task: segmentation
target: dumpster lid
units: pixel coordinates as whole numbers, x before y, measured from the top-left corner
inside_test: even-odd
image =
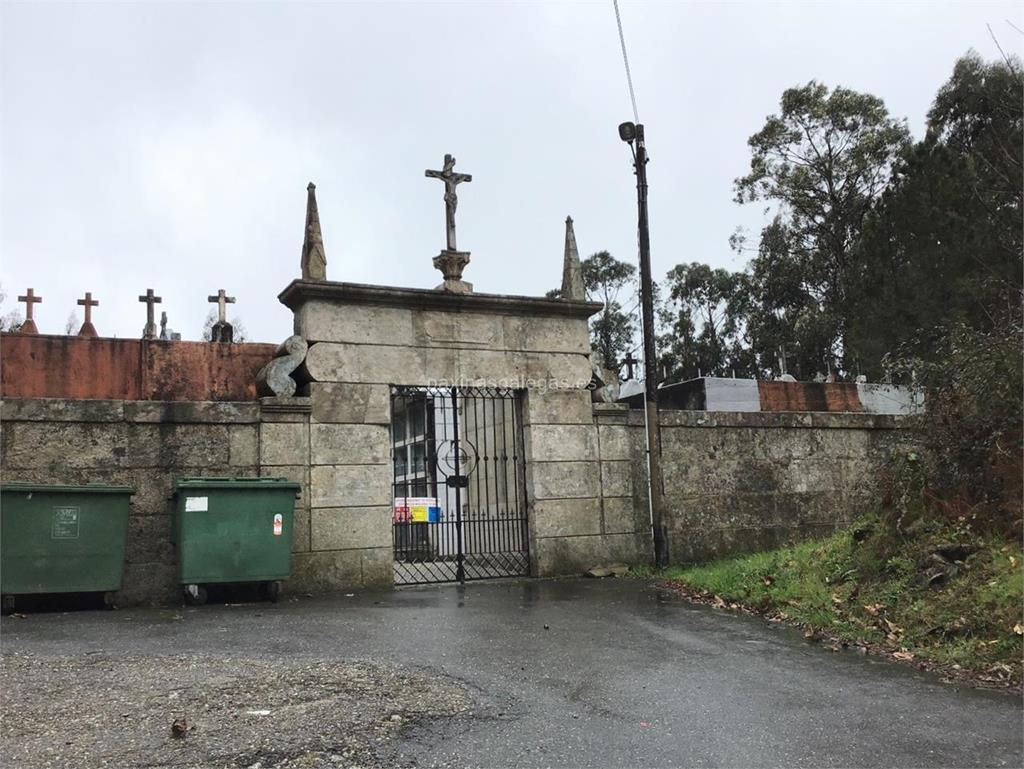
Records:
[[[300,484],[283,477],[245,477],[241,478],[221,477],[188,477],[179,479],[175,482],[175,490],[204,489],[218,488],[229,489],[256,489],[260,488],[267,489],[300,489]]]
[[[80,485],[43,484],[27,482],[7,482],[0,484],[0,491],[31,492],[50,492],[104,494],[127,494],[131,495],[136,493],[136,489],[132,487],[107,485],[95,483]]]

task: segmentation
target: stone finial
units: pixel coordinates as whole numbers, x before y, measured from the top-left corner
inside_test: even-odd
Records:
[[[92,308],[99,305],[98,300],[93,300],[91,292],[86,292],[84,298],[77,300],[77,304],[84,307],[84,321],[78,333],[79,337],[96,338],[98,334],[92,322]]]
[[[42,302],[42,297],[35,296],[33,288],[28,288],[26,294],[22,296],[18,296],[17,300],[26,304],[26,318],[18,330],[21,334],[38,334],[38,329],[34,321],[33,310],[33,305]]]
[[[260,370],[257,375],[257,392],[263,396],[290,397],[295,395],[297,388],[297,383],[292,375],[305,359],[308,348],[307,342],[300,335],[293,335],[278,347],[273,359]]]
[[[576,301],[585,301],[585,292],[581,265],[571,216],[566,217],[566,228],[561,299]]]
[[[589,386],[593,403],[613,403],[618,399],[620,387],[618,373],[607,367],[600,352],[592,349],[591,354],[592,378]]]
[[[144,328],[142,338],[146,340],[154,340],[158,338],[158,332],[154,316],[154,305],[162,302],[162,297],[156,296],[153,288],[148,288],[145,294],[138,297],[139,302],[147,303],[147,322]]]
[[[311,181],[307,187],[307,205],[304,240],[301,257],[301,276],[303,280],[318,281],[326,281],[326,258],[321,229],[315,192],[315,184]]]

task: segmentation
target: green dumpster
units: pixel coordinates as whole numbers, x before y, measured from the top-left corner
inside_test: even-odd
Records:
[[[109,606],[122,585],[130,499],[134,488],[92,484],[83,486],[47,485],[11,482],[0,485],[0,590],[4,611],[12,611],[16,595],[54,593],[103,592],[105,601]]]
[[[187,603],[202,604],[206,599],[206,585],[214,583],[234,583],[259,582],[268,598],[276,601],[282,580],[289,578],[295,501],[300,485],[283,478],[185,478],[176,482],[174,535],[178,554],[179,578]]]

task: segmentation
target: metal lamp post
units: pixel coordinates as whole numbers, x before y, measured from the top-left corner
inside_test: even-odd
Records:
[[[649,482],[649,492],[656,567],[665,569],[669,560],[669,548],[667,528],[665,522],[665,506],[657,400],[657,379],[652,279],[651,274],[648,218],[646,165],[648,161],[645,144],[643,125],[626,122],[619,126],[619,137],[629,144],[634,158],[634,166],[637,183],[640,284],[645,380],[645,412]]]

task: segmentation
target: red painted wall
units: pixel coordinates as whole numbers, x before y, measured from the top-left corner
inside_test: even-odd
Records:
[[[257,399],[255,382],[256,374],[273,356],[277,345],[252,343],[218,344],[203,342],[178,342],[2,333],[0,337],[0,397],[185,401],[244,401]]]
[[[856,384],[847,382],[827,383],[770,381],[758,381],[758,386],[761,412],[863,412]]]

